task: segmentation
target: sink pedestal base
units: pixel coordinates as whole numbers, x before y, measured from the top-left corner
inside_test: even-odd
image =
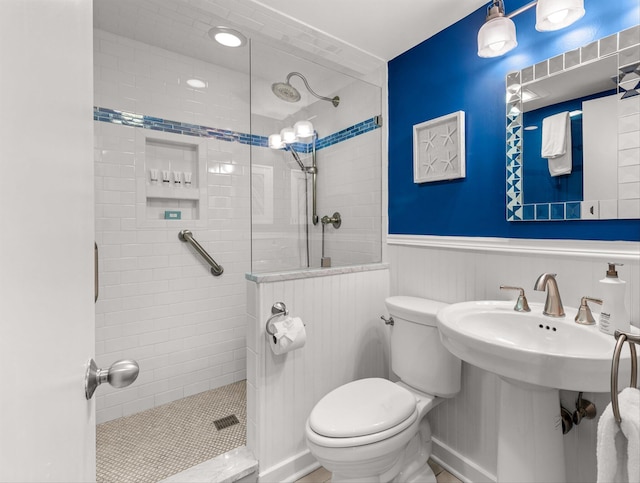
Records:
[[[499,411],[497,481],[515,483],[526,482],[537,483],[550,482],[557,483],[565,481],[565,464],[559,395],[558,390],[528,384],[500,377],[500,404]]]

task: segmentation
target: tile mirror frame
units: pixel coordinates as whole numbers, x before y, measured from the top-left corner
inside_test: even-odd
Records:
[[[627,100],[632,113],[639,109],[635,106],[640,104],[640,26],[635,26],[593,42],[585,46],[559,55],[518,71],[508,73],[506,79],[506,221],[563,221],[587,219],[633,219],[640,218],[640,200],[633,195],[621,194],[619,189],[617,204],[612,211],[603,210],[603,216],[600,216],[600,201],[586,202],[581,199],[570,201],[525,203],[523,188],[524,151],[523,136],[524,132],[522,94],[524,87],[533,82],[586,66],[607,57],[617,56],[618,75],[616,80],[618,94]],[[633,151],[631,162],[634,166],[640,162],[635,159],[638,155]],[[618,151],[618,164],[622,163],[620,151]],[[619,130],[618,143],[623,141]],[[637,132],[631,132],[633,136],[637,137]]]

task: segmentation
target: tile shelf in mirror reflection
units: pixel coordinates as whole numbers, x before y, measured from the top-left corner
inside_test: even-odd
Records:
[[[639,219],[640,213],[640,25],[631,28],[507,75],[506,80],[506,182],[507,200],[506,209],[508,221],[561,221],[587,219]],[[572,110],[572,136],[574,140],[574,168],[572,174],[551,178],[546,161],[540,154],[541,118],[565,110]],[[578,105],[578,109],[571,108],[570,100]]]

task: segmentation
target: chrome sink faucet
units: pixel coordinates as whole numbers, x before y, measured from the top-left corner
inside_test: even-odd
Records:
[[[543,314],[552,317],[564,317],[565,315],[557,283],[555,278],[557,274],[549,273],[543,273],[537,279],[534,286],[534,290],[547,292],[547,296],[543,312]]]

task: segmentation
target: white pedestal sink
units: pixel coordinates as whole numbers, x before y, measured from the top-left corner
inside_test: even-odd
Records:
[[[584,326],[573,322],[578,309],[565,307],[566,317],[554,318],[542,315],[542,304],[531,304],[531,312],[515,312],[513,301],[474,301],[450,305],[438,313],[440,335],[445,347],[458,357],[468,363],[497,374],[501,378],[499,412],[497,480],[501,482],[556,483],[566,481],[559,396],[559,389],[590,392],[609,392],[611,364],[615,342],[615,337],[603,333],[595,326]],[[629,352],[621,356],[620,369],[620,380],[628,380],[630,375]]]

